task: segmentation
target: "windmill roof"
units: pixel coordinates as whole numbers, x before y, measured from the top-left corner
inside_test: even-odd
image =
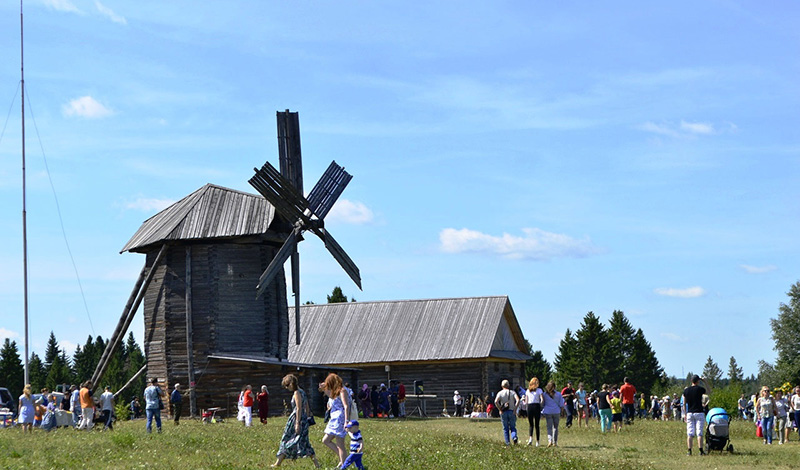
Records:
[[[120,252],[131,251],[143,251],[145,247],[168,240],[193,240],[257,235],[266,233],[275,216],[274,207],[263,197],[211,184],[207,184],[146,220]]]
[[[300,306],[301,345],[290,342],[288,354],[290,361],[296,362],[338,365],[440,360],[474,359],[491,357],[523,361],[529,359],[523,335],[507,296],[341,303]],[[290,308],[290,338],[294,338],[295,325],[294,308]]]

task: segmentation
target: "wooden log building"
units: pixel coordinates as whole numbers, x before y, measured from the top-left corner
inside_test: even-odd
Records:
[[[524,362],[529,359],[523,335],[507,296],[372,302],[354,302],[301,306],[301,320],[303,339],[300,345],[289,344],[289,361],[358,369],[357,387],[364,383],[371,385],[399,379],[405,384],[409,395],[413,394],[413,383],[418,379],[424,381],[424,394],[437,394],[437,400],[445,399],[451,409],[453,392],[457,389],[465,398],[471,394],[482,397],[498,391],[503,379],[508,379],[514,386],[526,383]],[[290,308],[290,336],[294,328],[293,308]]]

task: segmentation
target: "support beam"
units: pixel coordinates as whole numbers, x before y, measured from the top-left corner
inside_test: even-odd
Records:
[[[192,321],[192,253],[191,245],[186,245],[186,287],[185,291],[186,333],[187,360],[189,388],[190,417],[194,418],[196,415],[196,408],[195,385],[193,357]]]
[[[92,390],[96,390],[110,363],[112,357],[119,346],[132,321],[134,316],[146,293],[148,287],[160,262],[167,250],[167,245],[163,244],[149,271],[145,277],[146,267],[143,267],[136,285],[123,312],[119,322],[103,353],[95,371],[92,377]],[[130,299],[134,299],[132,303]]]
[[[132,383],[142,374],[146,371],[147,367],[146,363],[129,381],[114,394],[114,398],[115,398],[119,395]]]

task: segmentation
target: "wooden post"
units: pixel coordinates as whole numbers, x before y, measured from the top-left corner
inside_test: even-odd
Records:
[[[161,248],[148,273],[142,280],[146,267],[144,267],[137,282],[137,287],[134,289],[112,337],[109,341],[103,354],[92,377],[93,391],[97,388],[107,368],[114,353],[121,343],[123,338],[129,327],[138,308],[144,297],[160,261],[166,252],[167,248],[165,243]],[[130,304],[135,295],[135,300]]]
[[[186,323],[186,336],[187,358],[189,389],[190,413],[190,417],[194,418],[196,415],[195,387],[193,356],[192,325],[192,278],[191,245],[186,245],[186,278],[185,301]]]

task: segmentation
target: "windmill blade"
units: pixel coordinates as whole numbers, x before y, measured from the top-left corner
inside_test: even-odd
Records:
[[[331,235],[328,231],[323,229],[325,246],[345,271],[360,289],[363,290],[362,288],[359,268],[355,264],[342,248]]]
[[[299,229],[294,229],[289,235],[284,243],[259,279],[259,282],[256,287],[256,300],[260,297],[277,274],[282,268],[285,261],[291,257],[296,248],[300,231]]]
[[[292,290],[295,297],[295,320],[296,344],[300,345],[300,288],[299,265],[299,254],[296,243],[294,250],[291,256],[292,276]]]
[[[259,170],[255,168],[255,174],[248,182],[274,206],[277,211],[292,223],[300,219],[307,224],[311,224],[311,219],[304,214],[308,206],[308,201],[292,186],[291,182],[285,178],[268,162]]]
[[[308,199],[308,207],[319,219],[323,219],[327,214],[352,178],[353,177],[334,161],[333,161],[309,194]]]

